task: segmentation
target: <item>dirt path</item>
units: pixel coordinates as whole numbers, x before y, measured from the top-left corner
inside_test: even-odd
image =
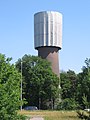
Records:
[[[31,120],[44,120],[44,118],[37,116],[30,119]]]

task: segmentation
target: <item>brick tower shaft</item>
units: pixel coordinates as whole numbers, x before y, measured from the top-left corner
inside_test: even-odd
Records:
[[[49,47],[41,47],[39,48],[38,49],[38,56],[39,56],[44,59],[46,59],[50,62],[51,62],[52,71],[59,77],[60,77],[59,66],[59,62],[58,53],[59,51],[57,47],[51,47],[53,48]]]

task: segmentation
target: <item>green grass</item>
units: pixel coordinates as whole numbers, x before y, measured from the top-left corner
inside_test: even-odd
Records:
[[[44,118],[44,120],[81,120],[79,119],[78,119],[76,111],[44,111],[46,110],[41,111],[37,110],[39,111],[27,111],[23,110],[18,112],[20,113],[18,114],[23,114],[23,115],[32,117],[35,116],[40,116]]]

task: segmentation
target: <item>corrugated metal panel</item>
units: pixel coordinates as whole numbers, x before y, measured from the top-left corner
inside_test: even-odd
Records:
[[[43,46],[53,46],[60,47],[61,49],[62,45],[62,14],[57,12],[50,11],[46,11],[44,12],[40,12],[35,14],[34,17],[34,40],[35,48]]]

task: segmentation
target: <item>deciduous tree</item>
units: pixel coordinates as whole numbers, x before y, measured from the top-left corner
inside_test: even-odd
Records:
[[[20,105],[20,75],[13,64],[10,63],[11,59],[12,58],[6,58],[5,55],[0,54],[0,120],[18,120],[19,118],[19,116],[17,114],[17,110],[19,109]]]
[[[59,91],[58,90],[59,78],[52,72],[51,68],[51,64],[46,60],[40,58],[36,56],[26,55],[25,54],[22,58],[22,67],[23,83],[23,98],[25,98],[27,102],[27,105],[35,105],[40,108],[43,109],[48,109],[51,102],[52,101],[53,101],[53,105],[54,105],[55,101],[57,98],[59,93],[58,93]],[[16,66],[19,70],[20,72],[21,68],[21,59],[19,59],[16,64]]]

